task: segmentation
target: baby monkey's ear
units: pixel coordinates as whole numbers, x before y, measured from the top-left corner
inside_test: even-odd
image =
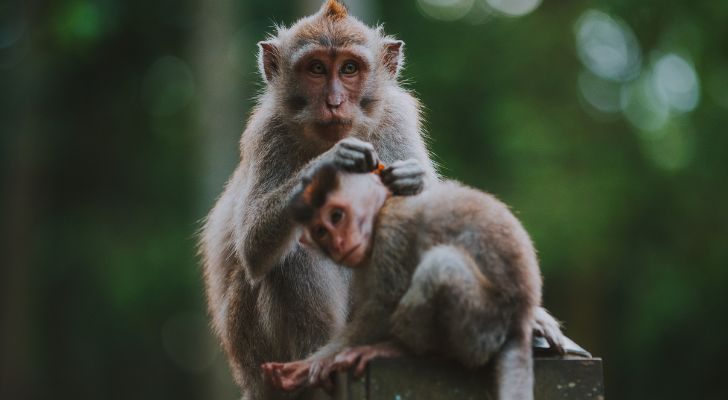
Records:
[[[313,217],[316,210],[324,205],[329,193],[337,189],[339,184],[338,174],[339,170],[333,163],[325,162],[313,169],[311,173],[304,177],[299,185],[295,190],[291,198],[288,203],[288,208],[294,220],[299,223],[304,224],[308,223]]]

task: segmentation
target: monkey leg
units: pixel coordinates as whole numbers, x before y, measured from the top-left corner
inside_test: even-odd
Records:
[[[562,355],[566,354],[565,348],[567,344],[567,340],[560,328],[560,323],[543,307],[538,307],[535,311],[533,322],[533,332],[534,336],[542,337],[546,339],[551,348],[554,351]]]
[[[531,337],[530,332],[519,337],[509,338],[498,355],[495,361],[496,378],[498,389],[498,394],[496,398],[500,399],[517,400],[533,400],[533,364],[531,344]]]
[[[414,273],[410,287],[401,300],[392,318],[394,335],[409,349],[417,354],[433,352],[456,359],[465,365],[471,367],[483,365],[498,351],[505,341],[508,329],[507,318],[500,317],[506,310],[489,300],[485,286],[486,280],[471,257],[459,248],[447,245],[433,247],[424,254]]]

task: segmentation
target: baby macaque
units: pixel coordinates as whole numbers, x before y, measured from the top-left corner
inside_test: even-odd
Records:
[[[288,391],[310,385],[330,385],[330,373],[355,367],[355,374],[362,374],[369,360],[380,357],[392,357],[404,354],[434,354],[454,359],[469,367],[481,366],[494,360],[499,399],[533,399],[532,351],[531,346],[533,319],[541,300],[541,279],[534,249],[526,231],[505,205],[490,195],[452,181],[436,182],[415,196],[392,196],[379,174],[344,172],[331,163],[323,163],[307,176],[288,204],[291,216],[305,228],[300,241],[317,247],[336,262],[352,269],[352,311],[349,322],[330,342],[305,360],[286,363],[265,363],[262,367],[266,379],[275,387]]]

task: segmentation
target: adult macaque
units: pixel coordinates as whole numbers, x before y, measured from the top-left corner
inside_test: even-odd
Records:
[[[469,367],[481,366],[495,357],[499,399],[533,399],[532,351],[531,347],[533,319],[541,300],[541,279],[534,249],[527,233],[505,205],[488,194],[448,181],[432,184],[417,196],[394,196],[375,174],[343,173],[333,164],[322,164],[306,178],[290,203],[291,214],[305,228],[303,240],[316,245],[327,256],[353,270],[352,291],[353,301],[351,318],[345,327],[331,342],[304,361],[263,364],[263,370],[274,387],[287,390],[328,381],[330,372],[356,366],[356,373],[362,373],[366,364],[371,358],[396,356],[403,350],[416,354],[433,353],[452,358]]]
[[[385,35],[380,28],[371,29],[349,15],[340,2],[328,0],[317,14],[302,19],[289,28],[278,28],[276,35],[260,43],[259,65],[266,87],[249,119],[240,143],[241,161],[203,227],[201,243],[208,307],[214,331],[221,341],[244,399],[270,399],[291,397],[271,390],[263,381],[259,367],[262,362],[272,360],[284,361],[303,358],[322,345],[342,327],[347,315],[349,273],[327,258],[300,245],[295,225],[286,212],[286,203],[306,170],[325,160],[332,160],[343,167],[360,168],[372,162],[371,155],[375,150],[392,167],[385,172],[392,190],[401,194],[416,193],[426,183],[437,179],[422,137],[419,102],[396,81],[403,62],[402,42]]]
[[[346,8],[338,1],[328,0],[316,14],[302,19],[289,28],[280,27],[274,36],[259,44],[259,67],[266,84],[240,140],[241,161],[207,219],[202,233],[200,249],[203,260],[207,300],[213,328],[221,342],[244,399],[290,398],[264,384],[259,365],[267,360],[286,361],[306,357],[341,329],[347,317],[349,301],[349,273],[327,258],[299,244],[296,226],[285,211],[287,202],[306,171],[327,160],[346,168],[371,167],[373,152],[391,167],[382,172],[391,191],[400,194],[412,194],[438,179],[422,137],[419,102],[397,83],[403,63],[403,42],[385,35],[380,28],[371,29],[346,13]],[[562,336],[554,319],[544,312],[543,323],[535,329],[545,330],[557,344]]]

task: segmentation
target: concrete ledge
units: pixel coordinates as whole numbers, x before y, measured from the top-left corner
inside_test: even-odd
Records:
[[[404,358],[389,360],[376,360],[371,362],[364,377],[355,379],[350,373],[343,373],[338,376],[336,400],[419,400],[442,399],[472,400],[495,399],[492,368],[488,367],[472,370],[466,369],[454,363],[437,359]],[[568,357],[536,357],[534,366],[535,380],[534,394],[536,400],[589,399],[604,400],[602,362],[600,358]]]

